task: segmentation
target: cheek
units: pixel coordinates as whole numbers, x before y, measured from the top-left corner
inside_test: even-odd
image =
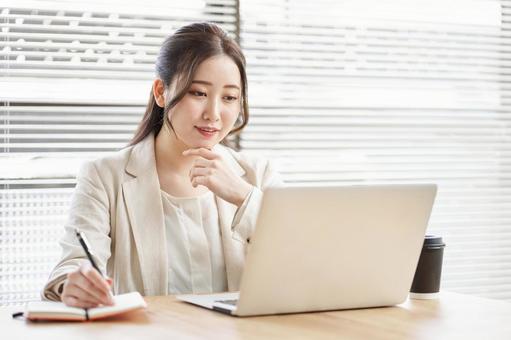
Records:
[[[238,117],[240,110],[237,106],[236,107],[228,108],[226,108],[224,116],[222,117],[223,119],[224,125],[228,126],[230,129],[234,125]]]
[[[179,102],[169,113],[169,117],[174,124],[181,124],[188,123],[192,121],[202,114],[202,104],[198,101],[192,100],[185,98]]]
[[[187,112],[189,116],[194,116],[201,115],[203,111],[203,109],[204,103],[198,100],[194,100],[193,98],[185,97],[181,102],[181,111]]]

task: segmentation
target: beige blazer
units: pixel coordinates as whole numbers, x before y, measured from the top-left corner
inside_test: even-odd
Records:
[[[101,270],[113,279],[113,294],[137,291],[144,295],[166,295],[168,283],[168,266],[164,217],[159,184],[156,168],[154,146],[154,135],[152,134],[138,144],[126,148],[112,155],[84,164],[77,177],[77,183],[72,199],[69,216],[65,226],[65,233],[60,242],[62,249],[61,259],[51,273],[42,293],[43,299],[60,300],[59,288],[63,283],[68,273],[77,269],[86,257],[75,236],[74,229],[78,228],[86,234],[92,249],[94,258]],[[265,188],[282,184],[280,177],[267,160],[260,159],[240,153],[221,145],[216,145],[213,150],[219,153],[233,171],[254,186],[251,194],[244,204],[244,212],[238,217],[236,206],[216,197],[222,243],[224,253],[229,291],[238,290],[245,257],[246,246],[254,230],[256,218]]]

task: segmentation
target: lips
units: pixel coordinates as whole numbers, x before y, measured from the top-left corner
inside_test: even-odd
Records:
[[[200,134],[207,138],[212,137],[220,130],[215,128],[209,127],[197,127],[197,126],[195,127]]]
[[[218,128],[210,127],[202,127],[196,126],[196,128],[202,131],[209,132],[216,132],[220,130]]]

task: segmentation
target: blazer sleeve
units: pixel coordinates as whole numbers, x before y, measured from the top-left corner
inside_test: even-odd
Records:
[[[61,290],[68,273],[76,270],[87,258],[75,235],[75,227],[85,234],[90,244],[91,254],[101,271],[105,274],[106,264],[111,254],[110,223],[109,202],[106,189],[96,165],[94,162],[88,162],[82,166],[77,177],[77,183],[71,201],[70,209],[67,221],[64,227],[65,231],[59,243],[62,250],[61,258],[50,274],[49,278],[42,291],[42,300],[61,301]]]
[[[274,165],[271,161],[266,161],[266,165],[261,177],[253,187],[250,193],[248,194],[243,203],[237,210],[234,217],[232,225],[232,230],[235,237],[240,241],[244,243],[248,243],[255,229],[256,220],[261,206],[264,192],[267,188],[283,186],[284,184],[280,174],[276,169]]]

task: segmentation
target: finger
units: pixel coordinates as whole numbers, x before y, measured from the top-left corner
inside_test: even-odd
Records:
[[[207,176],[195,176],[191,181],[191,183],[193,187],[197,187],[198,185],[202,185],[207,187],[211,190],[209,187],[210,182]]]
[[[195,149],[191,149],[185,150],[182,154],[185,156],[191,156],[195,155],[196,156],[200,156],[210,160],[216,159],[220,158],[220,156],[214,152],[205,148],[197,148]]]
[[[104,300],[106,304],[112,303],[112,297],[109,284],[106,281],[96,269],[91,266],[83,265],[80,270],[82,277],[87,281],[79,280],[77,281],[81,283],[82,289],[85,286],[89,287],[90,291],[96,295],[100,295],[97,297]],[[88,286],[93,285],[90,287]]]
[[[209,168],[192,168],[190,172],[190,178],[192,181],[194,177],[199,176],[211,176],[213,173],[213,169]]]
[[[87,291],[84,290],[80,287],[74,284],[70,284],[67,288],[65,294],[65,296],[72,296],[84,303],[85,303],[97,306],[103,303],[100,301]]]
[[[78,297],[67,295],[62,298],[62,302],[68,306],[72,307],[85,308],[93,308],[98,306],[98,304],[93,303],[85,301],[81,301]]]
[[[65,296],[66,297],[70,296],[74,297],[81,302],[90,305],[98,306],[99,305],[103,303],[100,301],[87,291],[84,290],[80,287],[74,284],[70,284],[65,291],[63,295],[63,301]]]
[[[214,161],[206,159],[201,157],[202,158],[197,158],[193,161],[192,166],[193,167],[211,167],[214,165]]]
[[[194,161],[188,175],[189,175],[190,180],[192,179],[194,174],[206,174],[206,172],[196,172],[195,169],[201,169],[216,168],[215,161],[209,160],[202,158],[198,158],[194,160]]]
[[[74,287],[76,287],[82,291],[87,293],[87,299],[93,301],[106,305],[110,305],[112,302],[109,294],[102,291],[97,288],[89,279],[82,275],[73,282],[74,286],[69,288],[76,294],[72,295],[78,295],[75,293]]]
[[[110,290],[109,286],[101,274],[87,262],[85,264],[81,266],[80,270],[81,274],[91,281],[91,283],[95,285],[95,286],[106,294],[108,294]]]

